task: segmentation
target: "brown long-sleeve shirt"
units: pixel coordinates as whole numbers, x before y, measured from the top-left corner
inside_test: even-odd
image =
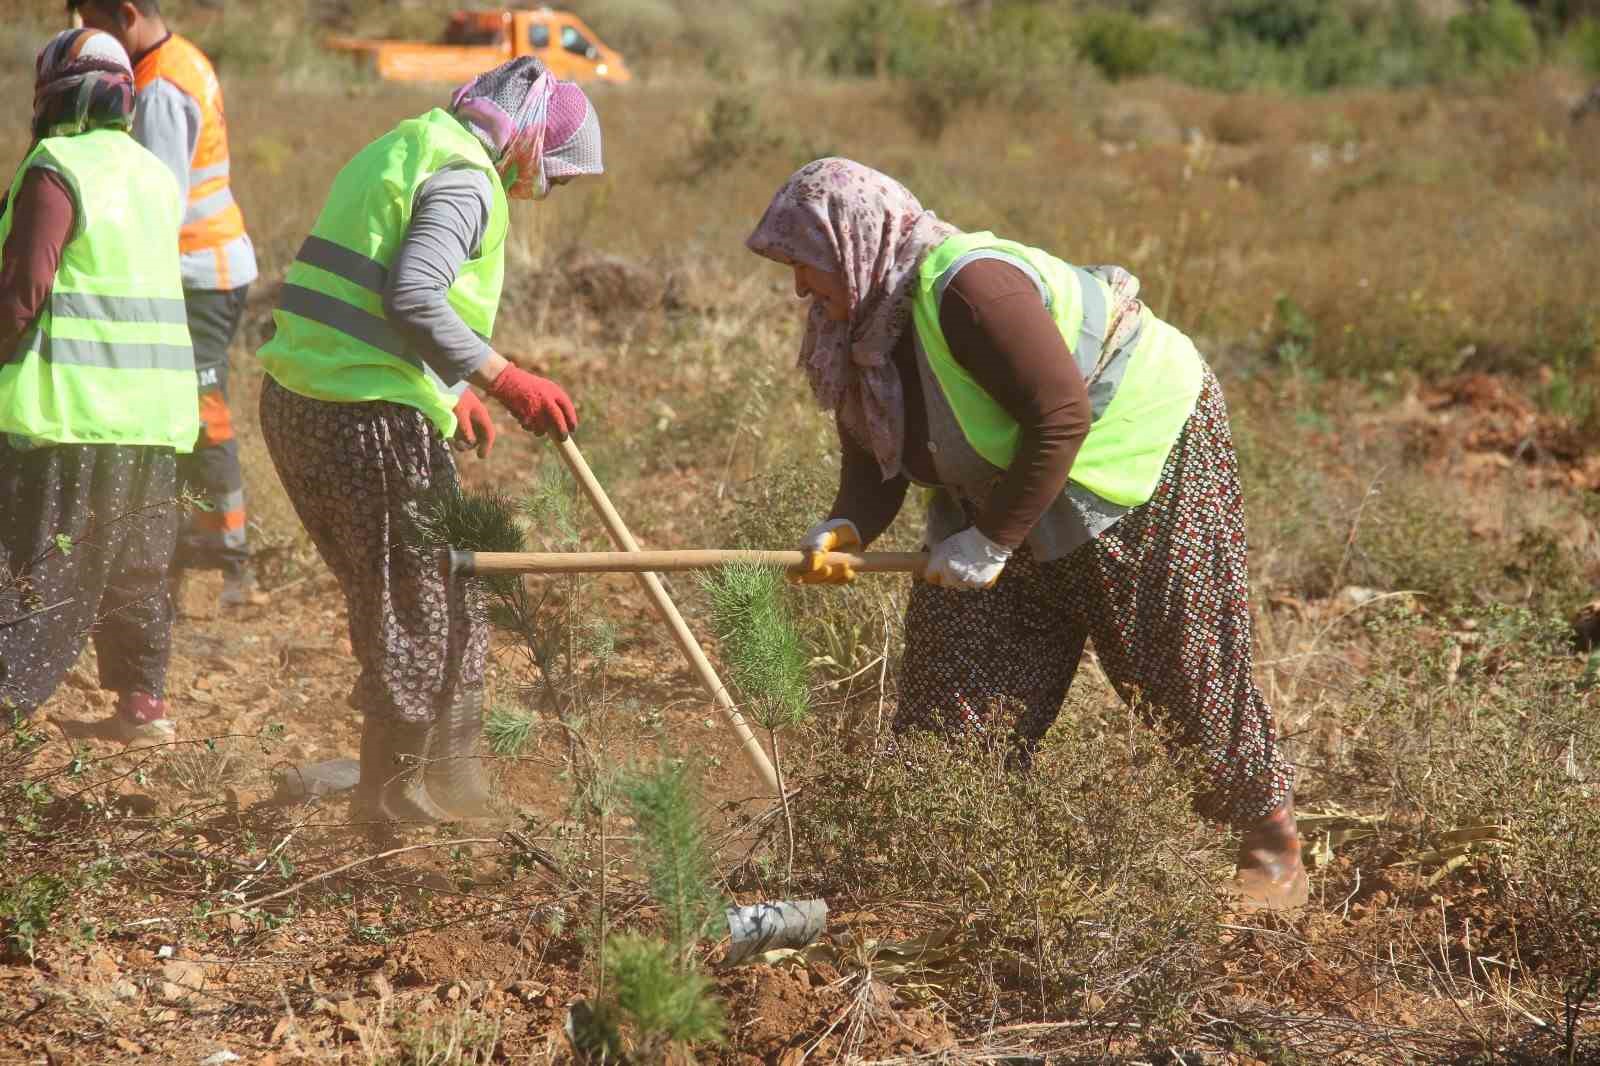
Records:
[[[53,171],[35,166],[24,178],[12,208],[13,224],[0,253],[0,364],[16,356],[16,346],[43,310],[51,292],[64,247],[71,236],[77,212],[65,179]],[[4,201],[0,201],[0,215],[5,211]]]
[[[1021,437],[1016,458],[978,515],[976,525],[987,537],[1008,548],[1019,546],[1062,489],[1091,423],[1091,407],[1084,379],[1029,275],[1000,260],[980,259],[963,266],[944,291],[939,322],[955,359],[1019,424]],[[885,482],[873,454],[848,432],[840,431],[843,459],[840,488],[829,517],[853,520],[866,544],[880,536],[899,512],[911,480],[937,485],[938,479],[929,455],[926,411],[916,359],[913,330],[909,325],[892,354],[903,385],[906,411],[902,474]]]

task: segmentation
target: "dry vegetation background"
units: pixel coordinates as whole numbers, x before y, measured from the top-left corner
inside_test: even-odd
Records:
[[[1260,681],[1284,724],[1316,865],[1313,907],[1288,920],[1228,916],[1212,890],[1227,872],[1228,842],[1187,815],[1185,778],[1131,722],[1089,661],[1034,773],[1014,776],[976,750],[872,754],[892,706],[901,586],[885,578],[789,599],[812,669],[808,714],[781,737],[796,797],[792,845],[630,584],[609,580],[532,584],[545,647],[503,638],[492,680],[501,781],[526,816],[509,836],[440,833],[380,860],[339,800],[284,809],[248,802],[284,765],[354,753],[343,608],[287,506],[255,429],[256,363],[276,289],[336,170],[360,144],[444,98],[441,89],[373,84],[316,52],[306,27],[431,32],[436,5],[173,5],[177,19],[223,58],[236,184],[264,269],[233,362],[255,544],[273,606],[225,620],[197,601],[178,631],[172,690],[185,738],[175,751],[119,753],[85,726],[107,710],[87,665],[0,758],[1,1062],[334,1062],[420,1064],[570,1061],[565,1006],[618,980],[596,951],[610,930],[660,931],[667,917],[644,886],[640,816],[622,800],[615,767],[663,756],[695,765],[716,889],[739,902],[824,894],[835,912],[826,951],[768,966],[717,969],[709,940],[690,953],[726,1012],[722,1041],[676,1042],[632,1018],[633,1059],[729,1062],[1600,1062],[1600,748],[1593,686],[1600,663],[1573,646],[1565,621],[1595,580],[1600,122],[1568,119],[1585,88],[1581,25],[1545,35],[1541,61],[1461,72],[1447,65],[1314,95],[1268,62],[1254,91],[1209,89],[1180,49],[1145,63],[1157,73],[1112,82],[1087,48],[1000,82],[882,46],[921,33],[917,5],[705,5],[613,1],[580,8],[605,39],[642,57],[639,83],[597,90],[609,173],[515,210],[511,273],[496,342],[565,384],[580,402],[583,450],[646,546],[789,545],[832,498],[833,434],[791,369],[800,314],[785,275],[743,252],[741,241],[785,175],[816,155],[846,154],[896,175],[945,219],[1138,273],[1151,306],[1195,337],[1226,385],[1247,488]],[[505,427],[496,456],[462,463],[470,484],[533,499],[530,544],[606,546],[542,446]],[[0,82],[14,111],[3,156],[20,159],[29,62],[46,26],[21,18],[0,29]],[[1196,10],[1115,4],[1093,16],[1190,33]],[[883,18],[865,51],[827,37],[855,12]],[[673,588],[700,634],[716,628],[705,594],[681,579]],[[914,514],[891,537],[914,544]]]

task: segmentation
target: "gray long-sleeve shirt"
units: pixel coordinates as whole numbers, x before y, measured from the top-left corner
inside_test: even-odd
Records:
[[[134,139],[158,157],[171,170],[179,185],[180,201],[186,205],[189,199],[191,167],[198,144],[202,120],[200,105],[170,81],[158,77],[145,86],[138,94],[132,129]]]
[[[483,365],[493,351],[488,343],[468,327],[449,303],[446,295],[464,263],[478,254],[487,228],[492,202],[490,177],[480,170],[468,167],[446,169],[430,177],[417,193],[410,225],[390,268],[384,294],[384,308],[389,321],[410,339],[416,351],[448,386],[462,382]]]
[[[157,77],[138,90],[131,132],[136,140],[165,163],[178,182],[181,204],[189,204],[193,161],[198,147],[204,118],[200,104],[170,80]],[[216,249],[205,248],[184,252],[180,258],[182,281],[187,290],[233,290],[255,281],[258,275],[258,265],[249,235],[242,234]],[[171,39],[170,35],[155,47],[164,47]]]

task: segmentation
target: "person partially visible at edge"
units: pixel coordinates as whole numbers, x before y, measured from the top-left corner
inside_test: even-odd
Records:
[[[178,243],[181,192],[162,162],[129,136],[135,92],[131,63],[121,45],[107,34],[76,28],[51,38],[37,59],[31,146],[9,185],[0,213],[0,703],[8,726],[46,701],[73,665],[92,631],[101,687],[119,694],[108,732],[125,742],[165,742],[176,734],[163,697],[173,613],[163,580],[174,550],[178,518],[175,456],[192,448],[198,430],[191,345],[184,319]]]
[[[189,328],[194,345],[201,427],[193,452],[179,459],[179,488],[204,504],[191,510],[182,527],[169,581],[176,603],[181,603],[182,574],[189,569],[223,571],[222,606],[235,607],[266,602],[254,586],[247,547],[243,476],[227,395],[230,345],[237,331],[258,263],[230,184],[230,158],[221,87],[209,60],[193,43],[168,29],[157,0],[67,0],[68,8],[87,27],[111,34],[126,48],[134,64],[137,99],[132,135],[171,168],[186,199],[179,237],[184,295]]]
[[[931,557],[909,600],[896,730],[998,730],[1000,708],[1017,708],[1014,739],[1025,762],[1057,715],[1088,637],[1116,690],[1198,756],[1209,775],[1195,801],[1201,814],[1230,823],[1244,833],[1231,890],[1245,909],[1296,907],[1309,895],[1292,805],[1291,773],[1278,747],[1273,715],[1253,681],[1244,520],[1237,465],[1221,389],[1189,339],[1140,304],[1137,280],[1118,266],[1085,269],[988,232],[963,232],[940,220],[897,181],[857,163],[830,157],[804,166],[780,189],[747,242],[750,251],[793,269],[796,295],[812,299],[798,362],[822,408],[835,412],[843,455],[840,486],[832,510],[802,538],[808,561],[793,577],[809,582],[848,582],[851,571],[824,563],[819,553],[873,542],[897,515],[911,483],[933,487],[925,538]]]
[[[479,385],[531,432],[567,435],[577,424],[574,404],[558,385],[513,365],[490,344],[504,277],[510,199],[539,199],[576,176],[602,173],[600,125],[589,101],[576,85],[555,80],[537,60],[525,57],[499,66],[455,92],[450,106],[406,120],[364,148],[339,172],[321,214],[290,268],[275,312],[276,334],[258,353],[267,373],[260,400],[262,432],[283,484],[323,558],[339,578],[348,604],[350,638],[362,670],[349,702],[364,715],[358,809],[381,819],[424,822],[489,816],[494,808],[475,746],[482,729],[484,672],[488,635],[482,591],[442,575],[432,555],[408,543],[408,526],[425,497],[456,487],[456,473],[446,441],[488,457],[496,432],[487,408],[468,384]]]

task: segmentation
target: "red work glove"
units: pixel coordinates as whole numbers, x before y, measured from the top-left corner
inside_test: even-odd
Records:
[[[573,403],[564,390],[554,382],[508,365],[490,385],[488,392],[512,413],[524,428],[540,435],[550,432],[562,437],[569,435],[578,423]]]
[[[453,440],[460,451],[476,447],[479,459],[488,458],[496,437],[496,430],[491,419],[489,410],[470,388],[463,392],[454,409],[457,425]]]

